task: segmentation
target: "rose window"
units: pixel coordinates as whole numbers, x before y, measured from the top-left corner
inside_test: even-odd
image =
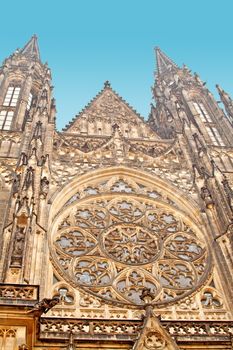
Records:
[[[209,260],[206,245],[200,237],[200,233],[197,227],[186,220],[183,214],[171,206],[160,201],[156,198],[135,194],[129,191],[116,193],[119,187],[118,183],[110,188],[111,193],[90,193],[84,198],[69,202],[55,219],[50,244],[52,260],[56,270],[67,282],[96,296],[120,304],[126,304],[139,305],[143,303],[141,297],[144,287],[149,288],[153,296],[153,304],[162,305],[183,298],[197,290],[207,277],[209,269]]]

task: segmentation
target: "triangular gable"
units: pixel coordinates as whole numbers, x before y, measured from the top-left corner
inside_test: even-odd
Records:
[[[67,133],[72,133],[88,136],[111,136],[115,125],[119,126],[124,137],[134,138],[161,139],[145,122],[142,117],[113,90],[108,82],[106,82],[104,88],[100,92],[73,120],[63,131]]]
[[[155,350],[180,350],[176,343],[171,337],[169,333],[163,328],[159,320],[156,316],[152,310],[152,307],[148,305],[146,308],[146,316],[142,330],[142,331],[138,339],[134,345],[133,350],[150,350],[148,349]]]

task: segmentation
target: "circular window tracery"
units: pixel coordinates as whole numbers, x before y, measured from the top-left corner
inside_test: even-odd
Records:
[[[176,209],[163,204],[155,198],[137,195],[127,190],[127,194],[115,192],[115,188],[112,184],[113,192],[103,194],[95,192],[85,199],[74,201],[62,211],[53,224],[54,231],[50,244],[53,262],[58,272],[69,282],[74,286],[80,287],[97,296],[113,302],[137,305],[143,304],[141,297],[144,287],[149,288],[154,296],[153,304],[162,305],[182,298],[198,289],[208,275],[209,261],[205,244],[197,235],[194,227],[189,224]]]
[[[154,233],[149,231],[148,228],[133,224],[118,224],[114,226],[111,226],[109,230],[103,234],[102,239],[103,245],[103,249],[108,256],[113,259],[119,262],[126,264],[138,265],[139,264],[146,264],[154,260],[160,252],[161,248],[161,244],[158,236]]]
[[[87,233],[86,231],[79,227],[74,227],[72,230],[68,229],[62,230],[55,241],[55,244],[58,250],[62,251],[61,252],[65,251],[66,254],[73,256],[78,256],[83,255],[89,252],[96,246],[97,242],[94,238],[94,237]]]

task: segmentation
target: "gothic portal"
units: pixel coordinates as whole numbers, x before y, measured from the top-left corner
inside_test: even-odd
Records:
[[[56,106],[52,96],[51,73],[47,65],[41,62],[37,40],[34,35],[23,49],[15,52],[3,62],[0,72],[0,213],[1,246],[0,265],[0,350],[31,349],[132,349],[136,350],[213,349],[232,349],[233,325],[233,292],[233,102],[227,93],[217,85],[224,111],[197,74],[193,74],[186,66],[179,67],[159,49],[156,49],[157,68],[153,93],[155,101],[147,122],[105,82],[104,87],[90,103],[59,133],[55,126]]]

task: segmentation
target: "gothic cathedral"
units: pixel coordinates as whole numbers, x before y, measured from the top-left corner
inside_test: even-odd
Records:
[[[184,65],[181,69],[157,47],[156,52],[157,68],[153,90],[154,102],[147,122],[105,82],[104,87],[76,117],[60,132],[56,130],[55,121],[56,112],[55,101],[52,96],[51,73],[47,65],[41,62],[37,40],[34,35],[23,49],[17,51],[4,61],[0,71],[0,278],[0,350],[119,349],[146,350],[233,349],[233,126],[233,101],[227,93],[217,85],[221,101],[217,102],[198,75],[193,73]]]

